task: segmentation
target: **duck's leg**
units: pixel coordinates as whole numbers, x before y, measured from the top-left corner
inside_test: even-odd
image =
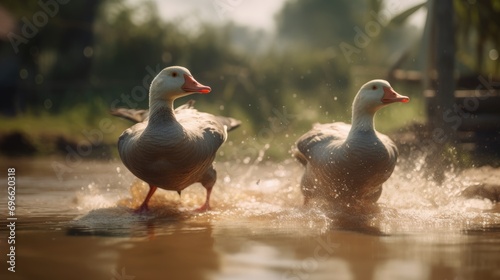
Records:
[[[205,187],[207,191],[206,196],[206,200],[204,204],[200,207],[195,210],[195,211],[200,212],[205,212],[211,209],[210,205],[209,204],[210,197],[213,185],[212,187],[206,187],[205,185]]]
[[[144,213],[149,211],[148,204],[148,203],[150,199],[156,191],[157,187],[150,184],[149,186],[150,188],[147,195],[145,199],[138,209],[135,210],[135,213],[140,213],[138,214]]]
[[[211,192],[216,181],[216,171],[215,171],[212,166],[205,174],[202,178],[201,183],[206,189],[206,199],[204,204],[195,211],[199,212],[204,212],[210,210],[210,206],[209,204],[211,193]]]

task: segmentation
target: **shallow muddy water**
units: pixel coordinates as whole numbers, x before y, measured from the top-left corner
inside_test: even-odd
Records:
[[[340,213],[317,206],[302,207],[303,199],[298,187],[302,168],[292,160],[280,163],[264,162],[252,164],[217,163],[218,177],[211,201],[213,210],[202,214],[190,211],[204,203],[205,191],[201,186],[195,185],[185,190],[180,198],[178,193],[158,190],[151,200],[151,212],[146,215],[133,214],[131,208],[139,206],[147,192],[147,186],[133,177],[119,161],[105,162],[78,162],[56,175],[52,167],[64,164],[64,159],[1,159],[0,164],[2,187],[0,219],[3,225],[0,232],[1,271],[0,279],[225,279],[500,279],[500,207],[487,200],[463,198],[460,194],[463,189],[473,184],[500,180],[500,170],[486,167],[447,174],[445,182],[439,185],[426,179],[422,160],[401,161],[385,187],[380,201],[380,212],[373,214]],[[8,270],[7,255],[10,251],[7,237],[13,233],[5,224],[10,222],[7,209],[7,169],[16,167],[15,273]]]

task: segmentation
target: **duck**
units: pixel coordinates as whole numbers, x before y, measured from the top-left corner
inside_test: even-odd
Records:
[[[300,182],[301,191],[304,196],[304,205],[310,204],[311,199],[320,198],[333,203],[341,207],[348,207],[368,205],[374,205],[381,195],[382,191],[382,184],[388,180],[393,172],[398,158],[398,149],[392,140],[387,136],[376,131],[374,124],[374,117],[377,111],[388,105],[396,103],[406,103],[410,101],[409,97],[401,95],[395,91],[386,80],[376,79],[368,82],[361,87],[354,99],[352,105],[352,117],[351,124],[340,122],[321,124],[316,124],[296,141],[293,153],[294,157],[304,166],[305,170]]]
[[[217,178],[217,174],[213,164],[218,150],[227,138],[227,132],[237,128],[242,122],[232,118],[214,115],[196,110],[193,106],[194,102],[190,101],[174,110],[174,100],[181,97],[197,93],[206,94],[211,93],[211,88],[200,83],[195,79],[187,68],[179,66],[172,66],[164,69],[152,80],[149,91],[149,110],[140,110],[120,108],[112,112],[112,114],[137,122],[121,134],[118,140],[118,149],[120,158],[126,168],[137,177],[149,185],[149,190],[143,202],[135,212],[144,213],[149,211],[148,202],[158,188],[178,192],[179,196],[182,190],[195,183],[201,183],[206,190],[206,196],[204,204],[196,210],[202,212],[210,210],[210,200],[211,192]]]

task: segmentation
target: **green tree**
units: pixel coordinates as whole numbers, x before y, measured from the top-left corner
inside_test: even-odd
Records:
[[[286,2],[283,8],[278,14],[276,18],[278,34],[285,41],[314,48],[325,48],[331,46],[337,46],[340,41],[348,40],[352,40],[353,34],[353,27],[357,26],[363,19],[365,15],[364,13],[368,7],[366,1],[357,0],[347,1],[315,0],[291,0]]]

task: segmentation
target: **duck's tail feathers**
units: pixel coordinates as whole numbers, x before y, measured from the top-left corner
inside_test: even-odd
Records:
[[[215,116],[216,118],[219,122],[227,127],[227,131],[229,132],[237,128],[241,125],[241,121],[238,120],[233,118],[221,116]]]

